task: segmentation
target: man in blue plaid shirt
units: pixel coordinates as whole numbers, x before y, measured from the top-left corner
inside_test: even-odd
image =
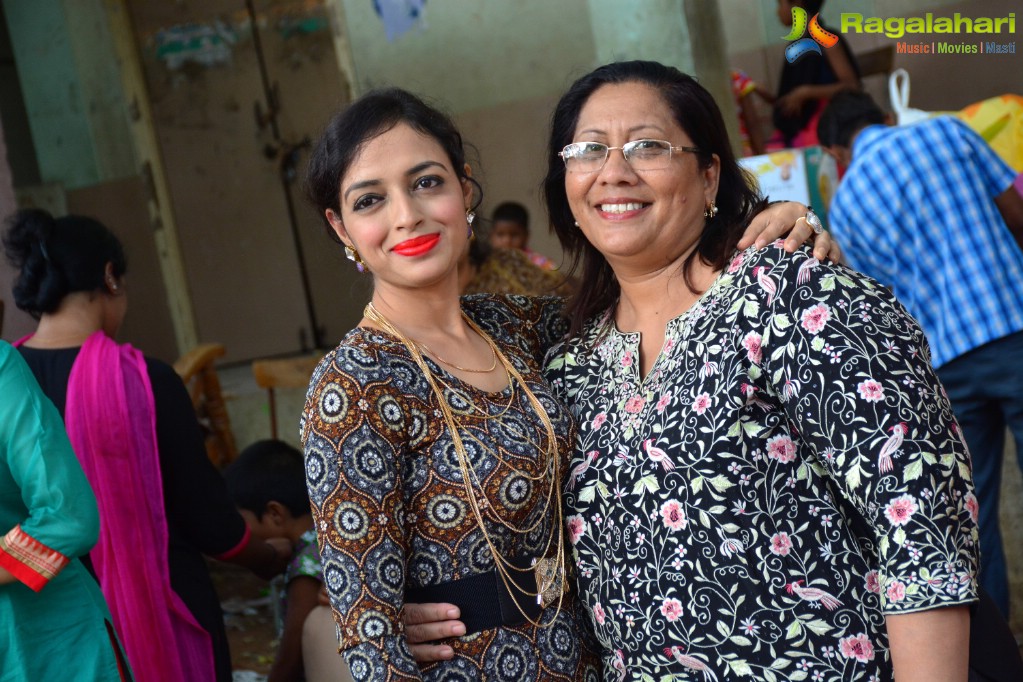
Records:
[[[1023,469],[1023,251],[1023,198],[1012,186],[1016,175],[979,136],[957,119],[943,116],[905,127],[887,127],[884,114],[865,92],[845,92],[833,97],[818,123],[819,140],[847,170],[829,210],[830,230],[839,240],[851,266],[887,285],[920,323],[931,347],[931,360],[949,396],[972,457],[973,473],[978,498],[981,539],[981,583],[1007,617],[1009,606],[1008,582],[998,516],[1001,465],[1006,424],[1013,431],[1019,463]]]

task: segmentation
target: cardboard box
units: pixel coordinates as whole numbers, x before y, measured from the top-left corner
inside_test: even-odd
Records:
[[[786,200],[797,201],[811,206],[827,228],[828,208],[839,182],[837,164],[820,146],[806,148],[786,149],[762,155],[740,158],[739,163],[754,174],[759,181],[761,193],[773,200]]]

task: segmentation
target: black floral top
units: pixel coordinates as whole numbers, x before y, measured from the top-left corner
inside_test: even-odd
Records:
[[[324,572],[343,653],[356,680],[488,680],[505,682],[599,680],[600,658],[582,641],[589,627],[573,596],[566,597],[559,614],[554,603],[542,611],[541,621],[549,627],[521,626],[496,628],[447,642],[456,650],[455,659],[419,669],[410,654],[400,617],[407,588],[434,585],[494,569],[493,555],[469,505],[456,453],[431,387],[401,342],[387,333],[357,327],[320,363],[312,378],[302,423],[307,480]],[[548,503],[546,481],[530,479],[543,471],[538,453],[547,451],[547,432],[522,390],[485,393],[431,364],[453,413],[474,474],[476,493],[504,520],[518,528],[535,527],[525,535],[508,530],[483,509],[488,535],[505,558],[553,556],[552,533],[564,532],[557,524],[558,487]],[[477,294],[463,299],[463,310],[498,343],[553,421],[563,472],[575,441],[571,415],[553,397],[540,372],[539,360],[564,332],[560,300]]]
[[[931,368],[924,334],[886,288],[846,267],[816,262],[805,249],[789,256],[777,244],[741,253],[692,308],[667,324],[664,346],[645,380],[638,376],[639,335],[618,333],[606,316],[579,339],[552,350],[546,375],[577,418],[580,434],[566,491],[566,512],[582,597],[604,651],[606,679],[660,680],[668,672],[678,680],[888,680],[892,676],[884,616],[974,601],[977,564],[977,501],[972,491],[968,455],[947,399]]]

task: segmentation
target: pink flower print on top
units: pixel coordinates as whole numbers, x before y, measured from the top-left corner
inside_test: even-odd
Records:
[[[604,610],[599,602],[596,602],[593,607],[593,612],[594,618],[598,624],[603,625],[606,619],[606,615]]]
[[[881,588],[878,572],[875,570],[870,570],[865,577],[865,583],[867,591],[876,594],[880,594]]]
[[[771,539],[770,551],[774,554],[780,556],[788,555],[792,547],[792,543],[786,532],[778,532]]]
[[[902,582],[896,581],[892,581],[889,585],[886,591],[886,595],[889,601],[894,602],[900,601],[904,598],[906,593],[905,586]]]
[[[743,340],[743,345],[747,352],[748,359],[755,364],[759,364],[762,359],[762,338],[760,334],[750,331]]]
[[[847,658],[854,658],[861,662],[866,662],[874,659],[874,649],[872,644],[866,634],[862,633],[841,639],[839,643],[839,648],[842,655]]]
[[[694,411],[699,415],[704,414],[711,404],[711,400],[708,393],[705,392],[700,394],[695,398],[692,406]]]
[[[878,402],[882,400],[884,396],[884,389],[880,383],[871,379],[862,381],[856,388],[861,398],[869,402]]]
[[[600,428],[607,420],[607,416],[605,412],[601,412],[594,417],[591,423],[592,428],[595,430]]]
[[[795,458],[796,448],[795,444],[789,436],[783,435],[779,435],[770,439],[767,444],[768,452],[769,457],[783,463],[787,463],[792,462]]]
[[[635,394],[627,400],[624,406],[625,411],[631,414],[637,414],[642,410],[646,402],[644,398]]]
[[[979,508],[979,502],[973,493],[967,493],[964,499],[964,503],[969,513],[971,519],[975,524],[978,520]]]
[[[800,325],[807,331],[812,334],[818,334],[826,325],[830,317],[830,309],[826,304],[820,303],[804,311],[801,317]]]
[[[660,509],[660,513],[663,522],[666,527],[672,530],[679,530],[685,528],[687,524],[687,520],[681,505],[677,500],[669,500],[662,505]]]
[[[663,600],[660,610],[661,613],[667,620],[672,622],[678,620],[681,616],[683,612],[681,601],[671,598]]]
[[[633,363],[633,356],[631,351],[627,351],[622,358],[621,363],[623,367],[631,367]]]
[[[587,528],[587,524],[584,518],[580,515],[571,515],[566,520],[566,524],[569,534],[570,543],[574,545],[585,535]]]
[[[744,259],[742,254],[740,254],[735,258],[731,259],[731,263],[728,264],[728,273],[729,275],[743,267],[743,263]]]
[[[662,395],[658,400],[655,407],[658,413],[662,413],[667,406],[670,402],[672,396],[670,391]]]
[[[744,261],[744,256],[740,253],[733,258],[727,270],[728,273],[731,274],[735,273],[742,265]]]
[[[893,500],[885,509],[884,513],[893,526],[903,526],[908,523],[913,515],[919,508],[914,497],[908,494],[903,494]]]

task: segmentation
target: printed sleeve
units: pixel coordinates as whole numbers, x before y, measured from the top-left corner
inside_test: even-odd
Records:
[[[324,577],[338,629],[341,650],[356,681],[418,680],[422,677],[409,649],[401,620],[409,544],[404,508],[402,465],[412,425],[394,376],[379,360],[361,349],[343,346],[328,355],[313,374],[304,411],[302,431],[308,488]]]
[[[0,446],[6,466],[20,492],[21,502],[27,512],[25,518],[12,528],[0,529],[0,565],[33,590],[39,591],[63,569],[72,558],[87,553],[98,539],[99,519],[95,497],[67,437],[63,421],[53,404],[45,397],[20,355],[5,345],[0,351],[0,394],[4,409],[0,418]]]
[[[888,290],[867,277],[841,266],[817,264],[804,249],[772,272],[778,289],[764,319],[763,357],[768,381],[802,440],[817,457],[806,465],[829,479],[867,524],[866,539],[877,559],[881,603],[885,614],[905,613],[975,601],[978,564],[977,500],[973,491],[968,451],[945,393],[931,367],[926,339],[920,327]],[[798,474],[805,479],[810,470]]]
[[[538,337],[540,353],[537,359],[538,363],[542,362],[550,349],[564,339],[568,329],[568,321],[564,315],[564,298],[553,296],[533,298],[534,310],[532,325]]]

